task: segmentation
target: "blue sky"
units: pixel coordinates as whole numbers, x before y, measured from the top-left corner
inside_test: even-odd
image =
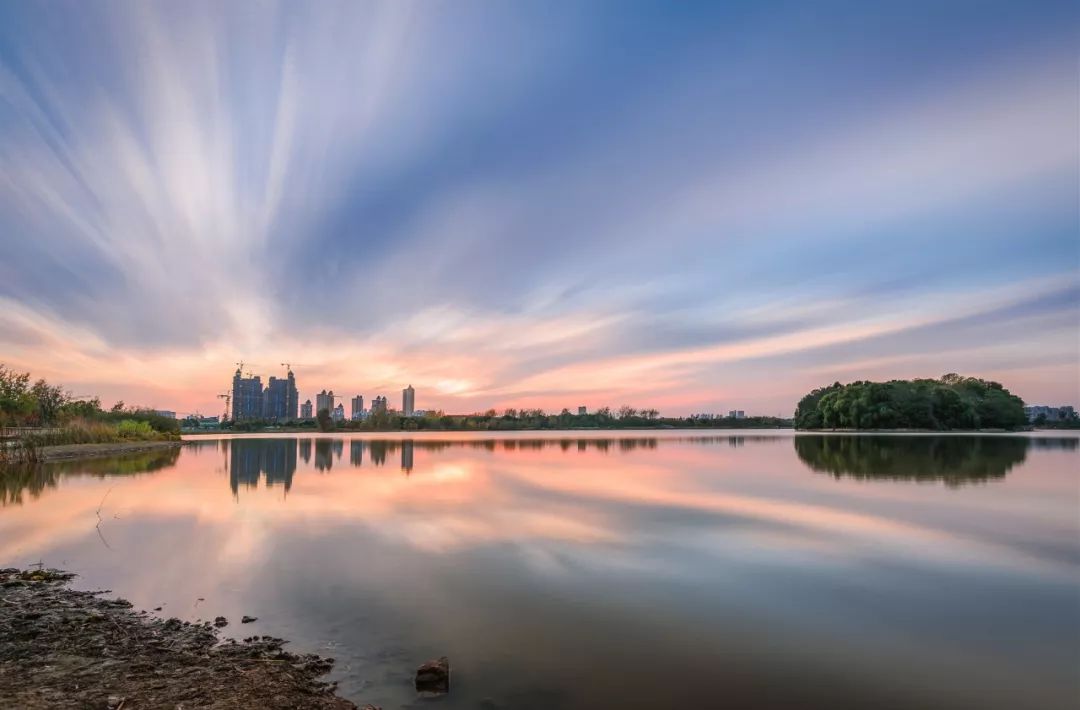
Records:
[[[998,379],[1032,403],[1077,403],[1080,334],[1077,7],[1067,2],[821,3],[240,3],[6,3],[0,10],[0,217],[0,361],[102,396],[187,411],[213,411],[237,359],[268,376],[292,361],[305,397],[324,387],[370,396],[416,385],[421,405],[458,411],[507,406],[641,405],[676,413],[733,409],[787,414],[803,391],[826,381],[965,373]]]

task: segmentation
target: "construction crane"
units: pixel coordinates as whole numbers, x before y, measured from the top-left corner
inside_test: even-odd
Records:
[[[291,363],[280,363],[280,365],[286,367],[287,371],[291,371]]]
[[[240,361],[235,363],[237,366],[237,371],[240,372],[243,370],[244,362]]]
[[[223,423],[229,419],[229,407],[231,399],[231,393],[223,393],[216,396],[219,398],[223,398],[225,401],[225,408],[222,420]]]

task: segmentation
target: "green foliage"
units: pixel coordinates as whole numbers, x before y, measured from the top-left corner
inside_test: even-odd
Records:
[[[17,373],[8,369],[0,363],[0,426],[25,424],[28,418],[34,413],[36,406],[29,383],[30,379],[29,373]]]
[[[117,431],[118,435],[124,438],[144,439],[152,437],[155,432],[148,422],[129,419],[123,419],[117,425]]]
[[[334,429],[334,423],[327,408],[323,408],[318,411],[316,418],[318,427],[320,431],[327,432]]]
[[[126,407],[122,401],[117,403],[108,411],[102,411],[100,399],[76,400],[60,385],[51,385],[42,378],[30,385],[30,373],[16,373],[0,365],[0,426],[53,427],[67,428],[71,425],[73,437],[90,436],[88,423],[94,421],[109,425],[104,430],[115,436],[118,426],[125,420],[141,422],[158,434],[179,435],[180,423],[173,418],[163,417],[147,407]],[[139,426],[140,435],[145,436],[145,427]],[[105,438],[110,434],[100,433]],[[132,432],[131,425],[125,425]]]
[[[838,383],[812,391],[799,402],[795,415],[795,427],[801,429],[909,429],[936,430],[1015,429],[1027,425],[1022,401],[997,383],[950,373],[939,379],[894,380],[884,383],[860,381],[844,385]]]
[[[118,425],[123,422],[132,420],[144,423],[155,432],[163,434],[178,435],[180,431],[181,422],[174,418],[160,415],[148,408],[137,407],[114,409],[108,412],[97,411],[92,414],[92,418]]]

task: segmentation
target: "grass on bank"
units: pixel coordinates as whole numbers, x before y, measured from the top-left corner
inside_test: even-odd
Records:
[[[14,440],[0,443],[0,463],[34,462],[40,460],[45,447],[65,445],[121,443],[144,441],[173,441],[181,439],[176,432],[165,432],[154,429],[147,421],[124,419],[114,422],[84,419],[74,419],[57,428],[29,434]]]

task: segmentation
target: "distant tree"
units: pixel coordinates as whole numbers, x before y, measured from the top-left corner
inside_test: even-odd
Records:
[[[43,379],[39,379],[32,387],[30,393],[36,401],[36,412],[41,424],[51,424],[55,422],[63,407],[70,399],[69,395],[59,386],[51,386]]]
[[[125,409],[125,404],[123,400],[118,400],[113,406],[110,411],[114,413],[122,413]]]
[[[23,423],[34,411],[35,401],[30,391],[29,381],[30,377],[29,373],[17,373],[0,364],[0,426]]]
[[[82,418],[87,419],[96,418],[102,414],[100,399],[95,397],[87,400],[79,400],[69,399],[62,407],[60,416],[64,419]]]
[[[327,432],[333,430],[334,424],[329,412],[328,408],[323,408],[318,411],[316,418],[317,424],[320,431]]]
[[[637,410],[634,408],[627,405],[624,405],[619,408],[618,413],[618,417],[621,419],[629,419],[637,416]]]

